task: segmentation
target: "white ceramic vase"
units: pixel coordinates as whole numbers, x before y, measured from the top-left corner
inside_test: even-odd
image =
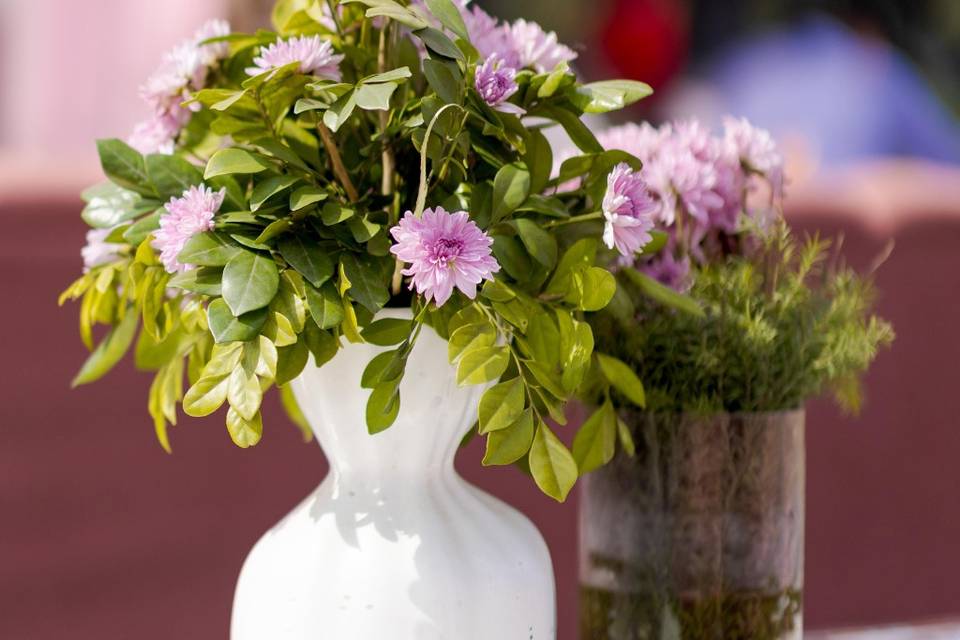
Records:
[[[475,420],[481,387],[458,387],[446,354],[446,342],[425,326],[410,356],[401,389],[401,408],[393,427],[373,437],[367,433],[364,416],[368,390],[360,389],[360,377],[369,360],[384,349],[369,345],[349,345],[321,369],[310,365],[292,385],[296,396],[330,462],[331,470],[319,487],[256,544],[243,566],[235,593],[231,640],[555,640],[555,586],[549,551],[536,527],[518,511],[461,479],[452,462],[462,437]],[[409,311],[391,311],[392,317],[409,317]]]

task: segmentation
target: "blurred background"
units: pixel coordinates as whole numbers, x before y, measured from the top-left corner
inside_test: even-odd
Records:
[[[953,0],[488,0],[481,5],[500,17],[536,19],[581,52],[577,71],[586,78],[629,77],[650,82],[657,94],[618,119],[664,120],[694,116],[714,125],[723,114],[741,115],[772,130],[787,155],[787,218],[802,231],[843,234],[850,263],[865,268],[894,239],[897,248],[878,274],[881,314],[893,321],[899,336],[892,350],[882,353],[868,378],[868,406],[858,418],[844,416],[820,400],[808,406],[806,624],[812,629],[960,618],[960,395],[955,390],[960,352],[960,251],[960,2]],[[315,444],[304,445],[275,404],[267,406],[268,433],[253,452],[233,448],[219,418],[184,423],[172,433],[175,454],[169,457],[155,443],[145,405],[148,380],[126,364],[95,386],[74,392],[67,385],[84,357],[73,309],[56,309],[56,295],[79,273],[83,228],[79,189],[100,179],[93,139],[125,136],[147,113],[136,92],[163,52],[209,17],[228,16],[238,31],[264,25],[271,0],[0,0],[0,276],[2,374],[0,389],[0,639],[75,638],[226,638],[233,586],[245,553],[259,537],[319,482],[327,467]],[[554,504],[512,469],[480,469],[477,443],[462,452],[458,466],[466,477],[524,510],[541,526],[553,553],[558,581],[560,640],[576,636],[576,495],[563,505]]]

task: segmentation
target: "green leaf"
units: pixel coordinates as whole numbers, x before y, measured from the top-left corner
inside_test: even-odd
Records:
[[[552,269],[556,263],[558,250],[555,236],[548,232],[535,222],[527,218],[518,218],[512,221],[522,242],[531,256],[538,262],[548,269]]]
[[[617,424],[618,435],[622,448],[629,457],[635,457],[636,453],[635,443],[629,428],[625,422],[618,417]]]
[[[227,411],[226,421],[226,425],[232,441],[240,448],[248,448],[255,445],[260,441],[263,432],[262,417],[258,411],[250,420],[245,419],[232,407]]]
[[[289,207],[291,211],[297,211],[324,200],[328,197],[327,191],[319,187],[309,186],[303,186],[294,191],[290,196]]]
[[[578,478],[577,463],[570,452],[545,423],[539,422],[530,450],[529,459],[530,469],[536,483],[542,491],[559,502],[563,502]]]
[[[461,326],[455,329],[450,335],[448,343],[448,359],[452,363],[465,352],[474,350],[479,348],[492,346],[496,340],[497,334],[495,329],[488,321],[482,321]]]
[[[271,197],[289,188],[293,185],[300,181],[298,177],[286,175],[278,175],[267,178],[256,185],[252,193],[250,199],[250,209],[255,212]]]
[[[583,238],[574,243],[563,255],[546,289],[546,293],[556,295],[565,295],[571,287],[571,280],[574,273],[580,273],[594,264],[598,247],[598,240],[591,238]]]
[[[87,203],[82,213],[83,220],[92,227],[102,229],[108,229],[144,213],[140,195],[120,187],[111,182],[105,182],[86,189],[82,195],[83,199]],[[149,207],[153,208],[158,206],[152,202]]]
[[[570,96],[572,102],[585,113],[602,113],[622,109],[652,94],[654,90],[648,85],[641,82],[629,80],[609,80],[580,85]]]
[[[391,350],[379,354],[370,360],[363,372],[361,379],[361,388],[372,389],[382,382],[395,379],[402,373],[404,365],[403,359],[398,350]]]
[[[358,87],[356,91],[355,98],[356,104],[361,108],[367,110],[379,110],[388,111],[390,108],[390,100],[398,85],[394,83],[381,83],[377,84],[364,84]]]
[[[309,359],[310,352],[306,344],[306,340],[302,338],[292,345],[284,347],[278,349],[278,360],[275,381],[278,386],[283,386],[295,379],[302,373]]]
[[[627,364],[616,358],[602,353],[596,353],[603,374],[609,383],[626,397],[634,404],[641,408],[645,406],[645,394],[643,384],[636,374]]]
[[[350,116],[353,112],[356,106],[356,98],[355,91],[350,91],[342,96],[323,113],[323,122],[331,131],[336,132],[340,127]]]
[[[279,286],[279,274],[275,261],[258,253],[242,251],[229,260],[224,269],[222,285],[223,298],[236,316],[267,306],[275,296]]]
[[[534,423],[532,409],[527,409],[511,424],[505,428],[490,432],[487,436],[485,454],[481,463],[486,466],[511,464],[522,458],[530,449],[534,436]]]
[[[229,377],[227,398],[232,410],[245,420],[252,420],[259,410],[262,400],[262,394],[257,376],[245,366],[239,366],[232,371]]]
[[[158,211],[142,218],[133,224],[123,232],[123,240],[134,246],[140,245],[150,234],[159,229],[160,212]]]
[[[582,288],[579,298],[579,308],[586,311],[597,311],[606,307],[616,292],[616,281],[613,275],[605,269],[598,267],[591,267],[579,275],[582,279]]]
[[[205,179],[228,174],[255,174],[271,168],[273,165],[260,155],[238,148],[228,148],[217,151],[208,162],[204,174]]]
[[[631,268],[627,268],[621,271],[627,279],[639,288],[647,296],[659,303],[697,317],[704,317],[705,313],[699,303],[691,297],[677,292],[664,285],[643,273]]]
[[[426,0],[426,4],[430,11],[440,22],[445,27],[464,40],[469,41],[470,37],[463,19],[455,4],[450,0]]]
[[[428,58],[423,60],[423,72],[430,86],[444,103],[451,104],[461,104],[463,93],[463,79],[462,74],[453,62]]]
[[[509,275],[519,282],[527,281],[533,271],[533,263],[522,243],[515,236],[493,235],[494,242],[492,248],[494,255],[498,262]]]
[[[400,408],[399,379],[379,383],[372,391],[366,406],[366,421],[369,434],[376,434],[390,427],[396,419]]]
[[[539,115],[555,121],[562,126],[574,144],[585,153],[601,153],[605,150],[590,130],[576,114],[562,107],[553,105],[542,105],[530,111],[530,115]]]
[[[138,315],[133,309],[127,309],[126,313],[119,323],[112,329],[89,356],[72,382],[72,387],[96,381],[106,374],[120,361],[131,345],[136,332]]]
[[[279,388],[282,406],[290,419],[300,430],[303,436],[304,442],[309,442],[313,437],[313,432],[308,422],[302,412],[290,387],[285,384]]]
[[[180,263],[200,266],[219,267],[225,266],[230,260],[242,251],[239,247],[222,234],[215,232],[206,232],[192,236],[186,243],[177,258]]]
[[[328,329],[338,326],[344,319],[344,308],[340,297],[332,283],[328,283],[319,289],[310,285],[306,285],[306,298],[310,314],[320,329]]]
[[[388,82],[402,82],[413,76],[408,66],[403,66],[389,71],[368,76],[362,79],[360,84],[387,83]]]
[[[341,256],[340,264],[351,284],[349,294],[351,298],[362,305],[372,313],[379,311],[389,300],[389,290],[381,264],[378,264],[372,256],[367,256],[351,253],[345,253]]]
[[[420,38],[429,50],[444,57],[464,61],[465,59],[462,51],[441,31],[431,27],[414,31],[414,35]]]
[[[155,196],[156,194],[147,175],[143,156],[127,144],[119,139],[103,139],[96,142],[102,168],[106,176],[115,184],[126,189],[148,196]]]
[[[507,428],[520,418],[524,410],[525,395],[522,380],[518,377],[493,386],[484,393],[479,404],[479,433],[483,434]]]
[[[529,194],[540,194],[545,188],[550,179],[553,168],[553,155],[550,143],[540,130],[532,129],[526,142],[526,150],[523,156],[523,160],[530,173]]]
[[[249,340],[257,336],[266,321],[268,313],[264,307],[235,317],[223,298],[217,298],[208,305],[207,311],[208,323],[211,333],[218,344]]]
[[[332,202],[328,202],[323,207],[321,213],[321,219],[324,225],[331,226],[349,219],[354,216],[355,211],[338,203]]]
[[[457,373],[457,381],[461,386],[469,384],[480,384],[495,380],[501,376],[508,366],[510,353],[507,347],[490,346],[473,349],[464,354],[459,363]]]
[[[199,168],[179,156],[159,154],[152,154],[145,157],[146,175],[160,197],[165,200],[170,198],[181,197],[184,191],[202,183],[203,177]]]
[[[224,373],[213,375],[204,375],[187,391],[182,404],[184,412],[191,417],[203,417],[211,414],[219,408],[226,400],[229,383],[230,373]]]
[[[222,270],[217,268],[201,267],[202,268],[192,269],[174,275],[167,284],[167,286],[210,296],[221,296],[221,286]]]
[[[282,258],[308,281],[316,287],[320,287],[333,276],[335,268],[333,260],[315,241],[306,241],[300,234],[294,233],[285,234],[279,241],[277,248]]]
[[[517,209],[526,199],[530,192],[531,178],[529,172],[522,163],[514,163],[503,166],[497,173],[494,180],[493,203],[493,223],[497,222]]]
[[[580,473],[585,474],[605,464],[611,460],[615,452],[615,446],[617,434],[617,418],[613,406],[608,400],[585,421],[574,438],[573,447],[573,456],[576,461]]]
[[[373,322],[362,330],[361,335],[366,342],[379,346],[389,346],[401,343],[409,337],[412,327],[412,321],[408,320],[392,318],[383,318]]]

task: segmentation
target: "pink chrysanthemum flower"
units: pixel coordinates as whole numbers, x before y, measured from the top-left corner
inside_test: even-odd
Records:
[[[553,70],[560,62],[569,62],[577,58],[577,53],[568,47],[560,43],[555,32],[547,32],[537,23],[519,19],[510,26],[510,32],[518,60],[516,66],[521,68],[530,67],[541,73]]]
[[[338,81],[342,78],[339,66],[345,55],[334,53],[332,45],[329,41],[321,39],[319,35],[294,37],[284,40],[280,40],[260,49],[259,55],[253,59],[254,66],[247,69],[248,75],[254,76],[296,62],[300,63],[299,69],[301,73],[310,74],[328,80]]]
[[[680,259],[676,258],[672,249],[668,249],[663,251],[648,262],[639,267],[642,272],[664,285],[681,293],[686,292],[692,284],[692,280],[690,276],[691,268],[691,262],[689,257],[685,256]]]
[[[162,154],[169,155],[174,152],[176,139],[181,129],[189,119],[190,112],[182,107],[176,106],[164,113],[156,113],[150,118],[137,124],[128,138],[127,143],[142,154]]]
[[[624,256],[632,256],[652,239],[650,232],[654,225],[654,216],[657,208],[647,189],[646,183],[639,172],[635,171],[625,163],[620,163],[609,173],[607,190],[602,203],[602,210],[606,222],[602,238],[609,248],[614,248]]]
[[[506,113],[521,114],[526,113],[522,108],[506,101],[519,89],[516,80],[516,69],[506,65],[497,53],[493,53],[476,69],[475,78],[475,88],[485,102],[494,109]]]
[[[455,287],[472,299],[476,296],[478,284],[499,270],[500,266],[491,254],[492,239],[475,224],[464,211],[449,213],[442,208],[425,209],[422,217],[418,218],[409,210],[391,232],[397,243],[390,250],[398,259],[411,265],[401,273],[412,277],[411,285],[429,301],[434,300],[437,306],[443,305],[450,297]]]
[[[226,36],[231,34],[231,30],[230,25],[226,20],[214,19],[206,22],[196,31],[193,38],[199,49],[201,58],[204,64],[208,66],[212,65],[218,61],[227,57],[231,51],[228,42],[219,42],[203,45],[199,44],[210,39]]]
[[[117,258],[124,245],[120,244],[107,242],[107,238],[114,229],[92,229],[87,232],[86,237],[86,244],[81,250],[81,255],[84,267],[83,271],[85,273],[98,266],[111,262]]]
[[[774,192],[774,197],[781,197],[783,188],[783,159],[771,134],[766,130],[755,127],[745,118],[735,118],[729,117],[724,120],[724,141],[730,151],[738,157],[739,161],[751,170],[763,174],[769,182]]]
[[[187,241],[196,234],[211,230],[214,226],[213,218],[222,205],[225,195],[225,188],[217,192],[200,184],[187,189],[180,198],[172,198],[165,206],[167,213],[160,217],[160,229],[155,233],[152,246],[160,252],[160,259],[168,272],[173,273],[189,270],[189,266],[179,262],[177,258]]]
[[[509,25],[503,25],[495,18],[479,7],[473,6],[468,10],[464,6],[461,11],[472,44],[484,59],[496,54],[506,66],[517,67],[519,62],[513,37]]]
[[[666,137],[665,130],[655,128],[645,121],[641,124],[629,123],[608,128],[597,135],[598,142],[607,150],[622,150],[635,156],[645,163],[657,154]]]

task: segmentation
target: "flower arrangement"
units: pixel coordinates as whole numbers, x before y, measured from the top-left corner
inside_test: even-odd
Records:
[[[169,428],[179,415],[207,416],[225,404],[228,434],[241,448],[257,444],[263,432],[260,404],[265,391],[276,386],[291,416],[309,434],[288,386],[312,359],[320,367],[348,343],[366,342],[389,348],[367,365],[361,385],[371,390],[365,418],[370,434],[389,428],[398,414],[404,364],[425,324],[448,341],[460,384],[493,384],[479,402],[479,433],[486,435],[485,464],[526,463],[541,490],[562,501],[581,471],[594,467],[606,444],[585,433],[570,452],[546,422],[565,424],[564,404],[586,384],[642,403],[642,386],[623,361],[594,351],[594,336],[585,314],[605,308],[617,289],[601,241],[629,255],[648,243],[657,202],[646,192],[637,157],[605,148],[581,121],[581,115],[620,109],[650,94],[649,86],[628,80],[582,84],[567,66],[578,54],[533,22],[503,23],[474,6],[443,0],[279,0],[273,12],[274,31],[235,35],[224,22],[211,22],[168,54],[140,91],[153,114],[128,137],[97,142],[106,182],[86,190],[83,219],[90,225],[82,275],[61,297],[80,300],[80,334],[91,353],[73,384],[91,383],[106,374],[132,346],[137,367],[155,372],[147,404],[160,445],[170,450]],[[576,145],[559,176],[552,175],[554,151],[543,130],[559,126]],[[376,317],[386,305],[410,307],[413,320]],[[586,237],[578,229],[603,218],[606,230]],[[95,345],[94,325],[107,325],[106,335]]]
[[[741,119],[727,119],[722,135],[713,135],[694,120],[660,126],[628,124],[610,128],[597,137],[605,148],[627,151],[643,161],[640,177],[645,181],[654,214],[659,243],[647,244],[645,253],[619,259],[617,296],[609,306],[590,318],[600,348],[625,360],[645,383],[646,411],[653,413],[763,412],[794,409],[826,388],[832,388],[843,407],[856,411],[860,403],[859,378],[878,352],[894,338],[890,325],[875,315],[873,283],[844,265],[828,241],[813,236],[801,244],[792,236],[781,215],[784,181],[783,161],[770,134]],[[604,202],[605,215],[617,208]],[[620,245],[615,237],[608,244]]]

